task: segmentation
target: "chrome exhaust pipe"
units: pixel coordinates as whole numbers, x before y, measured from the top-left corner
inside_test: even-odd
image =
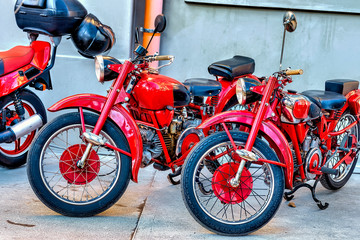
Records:
[[[12,126],[11,126],[2,132],[0,132],[0,143],[7,142],[11,142],[24,136],[39,128],[43,125],[43,121],[41,116],[38,114],[36,114],[32,116]]]

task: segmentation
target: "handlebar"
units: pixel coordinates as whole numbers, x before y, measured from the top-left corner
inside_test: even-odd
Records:
[[[170,60],[174,58],[174,56],[170,55],[158,55],[160,56],[155,56],[154,59],[155,61]]]
[[[168,60],[172,61],[174,58],[174,56],[170,55],[159,55],[157,56],[152,56],[148,58],[150,62],[151,61],[159,61]]]
[[[285,73],[287,75],[302,75],[303,74],[303,70],[301,69],[297,69],[293,70],[286,70]]]

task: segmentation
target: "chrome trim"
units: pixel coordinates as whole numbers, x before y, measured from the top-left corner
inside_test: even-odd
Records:
[[[254,162],[252,161],[258,161],[259,157],[254,153],[250,151],[243,149],[238,150],[240,149],[236,150],[236,153],[242,158],[248,161]]]
[[[43,121],[40,115],[38,114],[36,114],[14,125],[9,127],[14,133],[17,139],[24,136],[41,127],[42,125],[43,127]]]
[[[102,83],[104,82],[104,60],[102,55],[97,55],[95,58],[95,70],[96,76],[99,82]],[[98,69],[97,67],[98,64]]]
[[[106,141],[101,137],[93,133],[89,132],[84,132],[83,135],[86,140],[91,143],[95,145],[105,145]]]
[[[245,82],[243,78],[239,78],[237,82],[236,83],[236,96],[238,101],[240,105],[244,105],[246,102],[246,89]]]

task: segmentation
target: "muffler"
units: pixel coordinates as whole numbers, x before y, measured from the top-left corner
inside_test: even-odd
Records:
[[[42,117],[38,114],[36,114],[14,125],[9,127],[5,130],[1,132],[0,133],[0,143],[6,142],[10,142],[14,141],[19,138],[24,136],[39,128],[43,125],[43,122]]]

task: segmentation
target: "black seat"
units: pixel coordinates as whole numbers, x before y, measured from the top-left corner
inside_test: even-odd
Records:
[[[346,101],[346,98],[341,94],[335,92],[318,90],[309,90],[301,93],[307,97],[321,108],[327,110],[335,110],[339,109],[343,107]]]
[[[194,96],[214,96],[219,94],[222,88],[222,86],[220,82],[214,80],[201,78],[193,78],[191,79],[187,79],[184,83],[184,84],[188,89],[189,90],[191,95]]]
[[[335,79],[331,80],[327,80],[325,83],[325,91],[327,91],[336,92],[345,96],[351,91],[353,90],[357,90],[359,86],[359,81],[355,80],[345,79]]]
[[[221,76],[229,80],[231,80],[236,77],[239,76],[247,74],[252,74],[254,71],[255,67],[255,63],[254,59],[248,57],[242,56],[233,56],[235,57],[229,59],[216,62],[210,65],[208,68],[209,73],[216,76]]]

